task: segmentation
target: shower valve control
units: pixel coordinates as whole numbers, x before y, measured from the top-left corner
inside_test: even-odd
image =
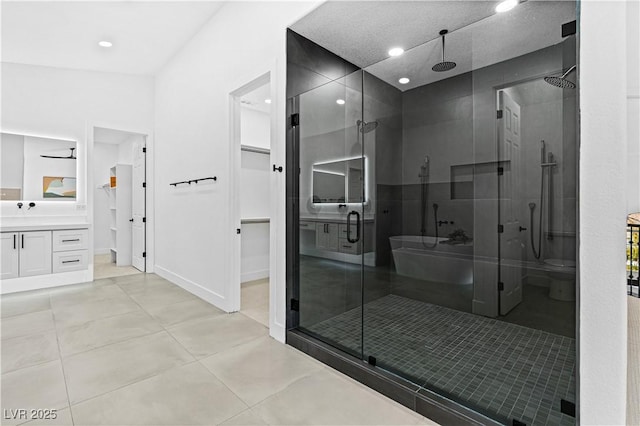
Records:
[[[528,230],[527,229],[527,228],[520,226],[519,225],[519,230],[520,232]]]
[[[281,172],[283,171],[283,167],[282,166],[276,167],[275,163],[273,166],[273,170],[274,172],[276,171]]]

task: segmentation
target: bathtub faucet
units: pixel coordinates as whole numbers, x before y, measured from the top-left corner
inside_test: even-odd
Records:
[[[454,222],[452,221],[448,221],[444,220],[446,221],[439,220],[438,222],[438,226],[441,226],[447,224],[452,224],[453,226]]]

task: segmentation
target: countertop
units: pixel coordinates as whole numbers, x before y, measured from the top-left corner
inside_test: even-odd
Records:
[[[326,222],[339,223],[347,223],[347,217],[345,214],[344,216],[322,217],[301,217],[298,219],[302,222],[321,222],[328,223]],[[360,221],[365,222],[372,222],[375,220],[374,217],[366,216]],[[352,218],[353,223],[355,223],[355,218]]]
[[[91,225],[88,223],[63,223],[49,224],[43,223],[45,224],[16,224],[4,225],[0,226],[0,232],[36,231],[57,230],[86,229],[88,229]]]

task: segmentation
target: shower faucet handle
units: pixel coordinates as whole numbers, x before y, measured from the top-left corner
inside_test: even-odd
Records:
[[[527,228],[520,226],[519,227],[519,232],[526,231],[527,229]]]

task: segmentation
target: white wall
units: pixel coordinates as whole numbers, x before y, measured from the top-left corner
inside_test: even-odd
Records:
[[[117,163],[122,164],[133,165],[133,146],[134,142],[142,140],[142,136],[138,135],[132,135],[128,139],[117,145],[118,152]]]
[[[101,185],[109,184],[110,174],[110,168],[115,165],[118,159],[118,145],[96,142],[94,145],[94,159],[93,163],[94,177],[94,220],[93,224],[94,232],[94,254],[108,254],[111,246],[111,233],[110,229],[111,221],[110,217],[111,213],[109,207],[109,189],[103,189]]]
[[[640,212],[640,1],[636,0],[627,1],[627,113],[628,155],[627,163],[628,167],[627,191],[629,195],[628,206],[628,213]]]
[[[270,147],[270,116],[268,113],[249,108],[242,105],[241,112],[242,117],[241,122],[241,141],[242,145],[247,145],[269,149]]]
[[[90,123],[99,123],[113,128],[134,131],[140,129],[147,130],[153,128],[154,89],[152,77],[73,70],[9,63],[2,63],[1,83],[2,89],[2,117],[0,126],[3,131],[29,135],[78,140],[78,204],[65,201],[50,201],[38,203],[37,207],[28,211],[24,209],[18,210],[14,202],[0,202],[0,214],[3,219],[12,218],[23,220],[45,216],[49,218],[75,217],[87,220],[91,217],[90,204],[93,198],[93,191],[87,191],[93,175],[91,168],[86,168],[87,160],[92,154],[92,146],[86,142],[92,140],[92,131],[88,135]]]
[[[277,143],[272,148],[272,160],[285,164],[285,69],[286,27],[308,12],[316,4],[304,2],[238,2],[226,4],[156,76],[156,193],[156,213],[158,234],[156,238],[156,272],[166,277],[226,310],[237,309],[229,255],[231,243],[237,236],[234,229],[240,225],[231,219],[228,204],[234,194],[230,193],[229,97],[231,92],[275,67],[275,73],[272,77],[277,89],[271,105],[276,110],[278,127],[273,130]],[[279,236],[276,252],[270,250],[277,259],[277,267],[272,269],[270,334],[284,341],[285,325],[285,208],[279,208],[277,216],[271,218],[272,234],[276,228]],[[169,187],[170,182],[202,177],[215,175],[219,178],[215,184]],[[278,190],[272,202],[277,206],[285,206],[285,172],[275,177]]]
[[[580,34],[580,86],[581,130],[579,212],[580,247],[579,338],[579,423],[587,425],[625,425],[627,366],[627,306],[625,286],[625,237],[627,206],[626,182],[627,128],[626,75],[626,9],[625,2],[581,1]],[[615,78],[611,78],[611,70],[615,70]]]
[[[22,189],[23,179],[24,149],[24,136],[2,133],[0,136],[1,139],[0,144],[0,187],[5,188],[18,188]]]

